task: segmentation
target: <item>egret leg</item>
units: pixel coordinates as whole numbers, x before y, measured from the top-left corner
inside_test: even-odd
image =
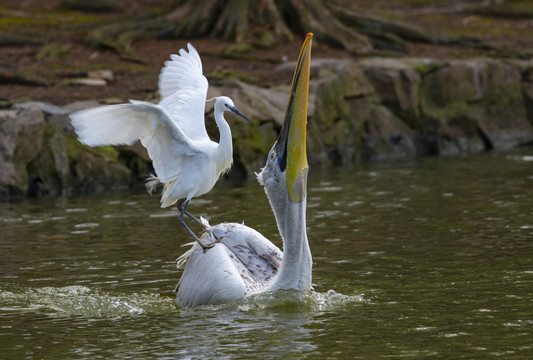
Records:
[[[187,201],[183,207],[182,206],[185,201],[185,199],[180,199],[177,204],[177,208],[179,212],[184,214],[186,215],[198,224],[204,228],[204,230],[207,230],[207,227],[200,221],[187,211],[186,212],[186,208],[187,206],[189,201],[187,199]]]
[[[186,208],[189,202],[187,199],[184,203],[183,202],[183,200],[180,200],[177,207],[180,212],[179,217],[179,221],[181,224],[198,243],[202,248],[205,254],[206,249],[212,248],[218,241],[218,240],[212,243],[208,244],[204,244],[196,235],[186,224],[183,219],[183,215],[186,214],[199,224],[203,226],[200,222],[186,211]],[[183,204],[183,208],[180,206]]]

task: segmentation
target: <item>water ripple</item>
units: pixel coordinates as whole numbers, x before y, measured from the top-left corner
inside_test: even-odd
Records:
[[[82,224],[77,224],[73,226],[76,228],[90,228],[97,227],[100,225],[97,223],[80,223]]]

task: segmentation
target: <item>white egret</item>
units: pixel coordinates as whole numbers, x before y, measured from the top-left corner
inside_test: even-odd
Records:
[[[258,176],[258,180],[264,187],[274,213],[283,242],[283,252],[257,231],[242,224],[224,223],[210,227],[202,234],[202,238],[212,242],[215,246],[205,252],[196,244],[178,259],[178,267],[184,265],[184,270],[175,291],[179,305],[186,308],[238,299],[253,294],[281,289],[310,290],[311,284],[312,259],[306,232],[306,184],[307,180],[306,131],[309,78],[312,34],[308,34],[302,48],[294,75],[289,102],[281,132],[270,152],[264,167]],[[204,219],[206,227],[210,225]]]
[[[203,74],[200,56],[194,47],[189,42],[188,51],[180,48],[179,55],[172,54],[170,60],[166,62],[160,73],[158,83],[161,100],[158,104],[141,101],[130,100],[130,103],[97,107],[77,112],[70,115],[74,128],[81,142],[90,146],[131,144],[138,140],[145,146],[152,161],[157,176],[147,179],[147,189],[151,194],[160,183],[164,184],[161,200],[161,207],[169,207],[178,201],[179,221],[203,248],[210,247],[201,242],[183,220],[184,213],[199,224],[205,226],[186,210],[191,198],[200,196],[210,191],[220,176],[230,169],[233,159],[233,152],[231,130],[223,115],[224,111],[230,111],[249,121],[235,106],[230,98],[223,96],[215,98],[214,115],[220,134],[219,143],[211,141],[206,131],[204,118],[208,81]]]

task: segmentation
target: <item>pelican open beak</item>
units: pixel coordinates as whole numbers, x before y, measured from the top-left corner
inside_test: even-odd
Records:
[[[280,166],[281,170],[286,169],[286,178],[288,193],[292,201],[296,202],[304,200],[306,195],[308,166],[306,152],[306,134],[309,80],[310,74],[311,50],[313,33],[309,33],[306,37],[299,56],[292,83],[289,101],[283,124],[276,145],[276,154],[283,154],[280,158]]]

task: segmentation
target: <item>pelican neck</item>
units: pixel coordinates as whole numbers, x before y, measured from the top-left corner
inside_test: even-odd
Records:
[[[270,290],[286,289],[307,290],[311,289],[312,267],[312,258],[307,236],[306,227],[306,199],[298,202],[294,202],[289,199],[286,204],[284,214],[276,214],[276,218],[283,241],[283,261],[279,272],[273,283],[270,287]]]

